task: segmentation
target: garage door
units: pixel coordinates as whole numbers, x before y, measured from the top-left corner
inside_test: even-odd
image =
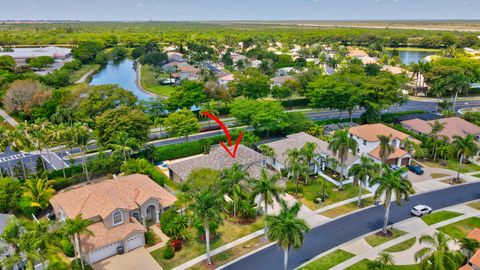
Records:
[[[131,238],[126,241],[127,252],[128,252],[136,248],[143,246],[144,244],[143,237],[144,239],[143,235],[138,235]]]
[[[89,263],[92,264],[98,261],[102,260],[106,258],[114,255],[117,254],[117,247],[122,245],[122,242],[116,242],[111,244],[110,244],[89,253]]]

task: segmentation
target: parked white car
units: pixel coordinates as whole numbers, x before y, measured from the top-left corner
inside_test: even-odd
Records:
[[[429,214],[432,212],[432,208],[426,205],[418,205],[414,207],[410,211],[412,215],[419,217]]]
[[[401,169],[401,167],[397,165],[390,165],[390,168],[394,171]],[[401,176],[403,179],[407,179],[408,178],[408,174],[405,170],[401,175]]]

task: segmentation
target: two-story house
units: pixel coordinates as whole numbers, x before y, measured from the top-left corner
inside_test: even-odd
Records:
[[[87,262],[91,264],[121,252],[128,252],[134,249],[145,245],[145,235],[147,222],[159,223],[161,213],[172,205],[176,200],[175,196],[171,194],[145,175],[135,174],[86,185],[57,193],[50,201],[57,219],[63,220],[81,215],[83,219],[89,220],[93,222],[88,228],[94,235],[81,235],[81,246],[86,258]]]
[[[358,156],[364,155],[368,156],[377,162],[381,162],[380,151],[380,141],[378,136],[382,135],[387,136],[391,136],[390,144],[394,146],[394,151],[385,162],[389,165],[393,165],[404,166],[409,164],[412,157],[411,153],[405,150],[407,139],[415,143],[419,143],[420,142],[409,135],[382,124],[368,124],[352,127],[349,129],[350,137],[357,141],[358,146],[357,151]]]

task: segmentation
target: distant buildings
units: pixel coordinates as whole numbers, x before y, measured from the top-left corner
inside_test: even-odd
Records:
[[[40,57],[41,56],[47,56],[51,57],[55,59],[65,59],[71,56],[71,48],[64,48],[52,46],[47,47],[27,48],[14,48],[12,52],[0,52],[0,56],[8,55],[13,57],[17,63],[25,63],[27,59]]]

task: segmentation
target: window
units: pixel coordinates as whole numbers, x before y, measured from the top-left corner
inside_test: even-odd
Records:
[[[364,138],[363,143],[363,145],[367,145],[367,142]]]
[[[262,167],[265,167],[266,165],[266,160],[262,160]]]
[[[122,213],[118,211],[113,214],[113,224],[116,225],[121,224],[123,221]]]

